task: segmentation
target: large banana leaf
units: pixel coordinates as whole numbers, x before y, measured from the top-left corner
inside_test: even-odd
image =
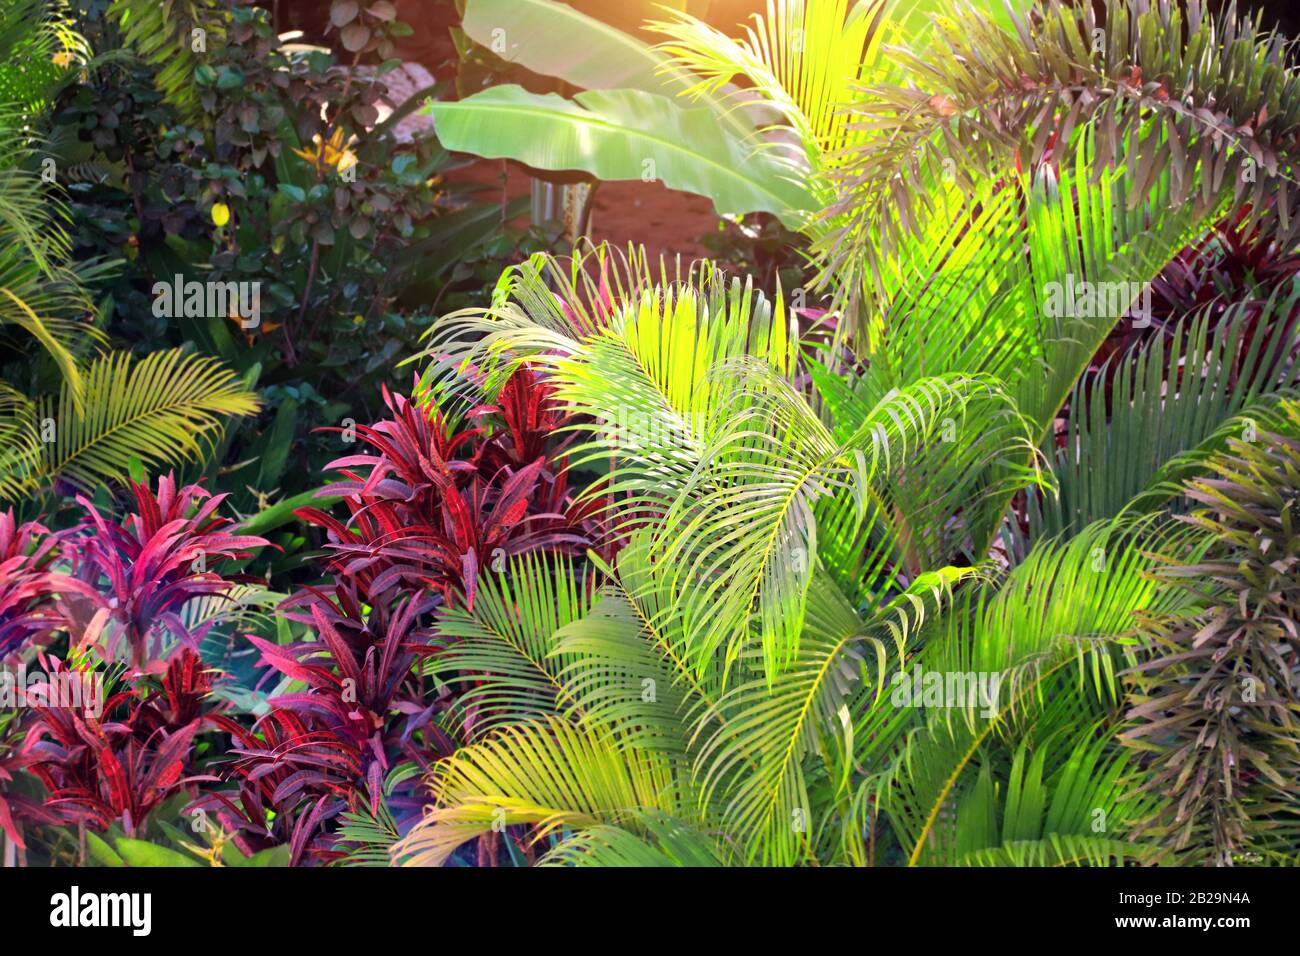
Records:
[[[811,193],[791,177],[791,168],[723,131],[714,112],[704,108],[685,108],[663,96],[632,90],[582,92],[571,102],[555,94],[536,95],[514,85],[489,88],[462,101],[430,103],[438,137],[447,148],[493,158],[509,158],[546,170],[583,170],[603,180],[658,179],[668,186],[711,198],[719,214],[772,213],[794,227],[816,208]]]
[[[536,73],[554,77],[587,90],[631,89],[672,98],[687,92],[698,82],[698,78],[670,63],[669,58],[618,27],[589,16],[571,6],[551,0],[468,0],[461,25],[466,34],[504,59],[519,64]],[[754,128],[721,97],[705,96],[696,101],[714,111],[733,131],[744,136]]]

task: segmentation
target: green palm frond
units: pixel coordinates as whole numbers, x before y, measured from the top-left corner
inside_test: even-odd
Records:
[[[378,815],[345,811],[340,814],[341,823],[336,834],[339,841],[347,851],[345,856],[335,864],[340,866],[387,867],[392,865],[392,851],[400,837],[397,825],[385,803],[381,801],[378,805]]]
[[[93,305],[82,284],[83,275],[93,275],[103,264],[83,263],[71,268],[65,264],[71,252],[71,242],[65,227],[68,216],[66,205],[46,188],[38,173],[18,167],[0,169],[0,327],[12,326],[33,337],[50,356],[68,388],[76,409],[84,410],[84,389],[79,358],[87,349],[99,346],[105,339],[104,333],[88,321],[94,314]],[[19,159],[29,156],[28,150],[18,150]]]
[[[953,864],[959,866],[1100,866],[1148,861],[1157,854],[1157,847],[1129,839],[1135,824],[1149,813],[1154,800],[1134,794],[1127,778],[1130,758],[1093,727],[1081,733],[1061,734],[1032,747],[1024,741],[1015,749],[1005,781],[996,779],[990,764],[986,763],[958,808],[954,821]],[[1078,739],[1072,750],[1066,750],[1069,739]]]
[[[137,360],[128,353],[110,353],[97,359],[85,371],[85,414],[78,411],[67,382],[59,398],[45,397],[36,403],[36,427],[44,439],[52,430],[52,440],[43,442],[41,459],[34,473],[15,477],[44,484],[58,477],[86,493],[102,482],[125,481],[130,460],[136,457],[148,468],[201,460],[229,416],[248,416],[260,409],[256,395],[216,359],[188,354],[181,350],[165,350]]]
[[[9,270],[14,268],[13,261],[22,261],[17,253],[20,248],[42,273],[50,273],[56,263],[65,258],[71,250],[71,243],[64,226],[68,218],[66,206],[46,189],[39,173],[10,163],[30,155],[28,150],[16,156],[10,153],[4,166],[0,166],[0,234],[5,237],[4,249]],[[22,148],[9,141],[6,133],[0,136],[0,145],[7,149]]]
[[[35,486],[30,477],[35,471],[41,455],[40,433],[32,427],[35,409],[29,398],[0,381],[0,500],[11,501],[33,490]]]
[[[1003,520],[1008,498],[1020,489],[1036,487],[1046,495],[1051,489],[1050,475],[1045,474],[1032,447],[1032,427],[1017,411],[1014,400],[990,375],[972,375],[965,378],[916,379],[907,387],[925,407],[924,423],[910,450],[878,480],[883,505],[887,508],[903,551],[897,554],[873,549],[877,523],[858,521],[842,497],[823,499],[815,509],[823,559],[852,598],[868,603],[888,585],[889,575],[882,562],[892,562],[894,571],[913,575],[950,564],[963,552],[982,558],[981,543],[988,541]],[[811,362],[812,381],[832,418],[835,436],[843,441],[863,424],[872,409],[871,371],[859,376],[837,375]]]
[[[533,824],[537,841],[568,828],[582,829],[603,824],[630,826],[638,814],[653,809],[694,819],[689,790],[679,786],[680,766],[661,753],[620,745],[606,734],[584,729],[557,718],[503,727],[479,742],[461,749],[435,766],[430,783],[434,802],[420,821],[394,849],[394,857],[405,865],[440,865],[463,843],[483,833],[522,823]]]
[[[1053,731],[1093,727],[1117,701],[1116,648],[1137,635],[1138,613],[1161,613],[1186,604],[1191,596],[1157,584],[1148,573],[1157,564],[1160,551],[1171,552],[1186,535],[1149,520],[1133,524],[1097,523],[1068,541],[1041,542],[1023,563],[1012,570],[1001,588],[968,592],[954,613],[947,616],[917,659],[919,666],[946,684],[950,675],[980,675],[998,681],[990,700],[978,699],[966,682],[961,698],[932,709],[908,707],[921,721],[880,780],[882,798],[911,862],[955,853],[951,834],[943,833],[963,793],[1000,739],[1049,736]],[[907,725],[895,722],[893,730],[901,733]]]
[[[540,866],[604,867],[716,867],[734,864],[734,856],[723,842],[716,841],[689,822],[656,811],[634,814],[637,832],[611,825],[600,825],[581,830],[558,844],[539,861]]]
[[[513,558],[500,575],[491,574],[480,577],[472,610],[461,607],[444,609],[438,617],[437,634],[449,644],[426,664],[426,672],[456,690],[450,717],[470,739],[477,739],[505,724],[518,723],[554,714],[574,715],[575,702],[558,675],[571,655],[557,651],[557,631],[589,614],[591,602],[591,588],[565,559],[549,561],[532,554]]]
[[[217,50],[224,42],[227,17],[217,0],[118,0],[109,7],[109,14],[121,29],[124,42],[156,70],[155,86],[189,121],[203,115],[193,75],[202,62],[195,45],[201,42],[201,50]]]
[[[887,668],[905,656],[910,638],[925,620],[926,613],[949,600],[951,583],[962,574],[954,569],[943,575],[926,575],[869,621],[863,621],[824,574],[813,577],[807,619],[797,659],[769,682],[756,662],[742,680],[710,710],[702,713],[695,726],[695,767],[701,802],[715,809],[721,827],[740,848],[746,863],[790,865],[818,860],[818,836],[832,816],[841,820],[849,781],[856,763],[853,709],[862,700],[879,700]],[[816,806],[811,780],[834,796],[826,806]]]
[[[672,627],[670,598],[663,593],[662,579],[648,571],[644,536],[640,536],[620,552],[617,576],[609,570],[610,583],[604,587],[589,614],[556,632],[556,654],[568,662],[558,677],[580,710],[582,720],[594,728],[607,728],[621,741],[674,753],[686,753],[689,715],[694,709],[707,709],[718,693],[690,673],[680,656],[679,629]]]
[[[436,371],[471,368],[480,372],[489,395],[518,362],[526,360],[547,371],[558,397],[595,421],[583,432],[587,441],[570,454],[575,467],[595,459],[619,458],[621,466],[613,491],[633,495],[672,488],[694,467],[714,414],[731,390],[728,383],[709,374],[721,361],[748,356],[764,359],[784,373],[794,368],[798,344],[780,295],[771,302],[748,281],[729,280],[707,261],[669,268],[661,262],[658,276],[642,250],[633,249],[629,257],[610,256],[605,246],[574,257],[568,268],[559,260],[541,256],[504,274],[493,309],[456,312],[437,321],[428,334]],[[594,285],[588,271],[597,273],[600,285]]]
[[[718,96],[737,77],[747,81],[745,89],[731,91],[735,109],[749,112],[763,107],[778,114],[777,124],[793,132],[798,169],[812,178],[824,200],[830,196],[829,181],[821,178],[846,147],[863,139],[860,131],[853,130],[842,106],[856,97],[855,88],[873,75],[881,59],[882,24],[889,4],[881,0],[768,0],[766,14],[753,14],[753,23],[744,27],[744,38],[736,38],[688,14],[678,13],[675,19],[649,23],[647,29],[669,38],[657,48],[676,66],[700,78],[684,95]],[[767,144],[779,153],[779,145]]]
[[[1063,447],[1049,456],[1059,481],[1059,498],[1043,501],[1039,534],[1053,534],[1126,512],[1149,511],[1168,501],[1212,452],[1223,448],[1227,437],[1267,426],[1277,403],[1300,387],[1300,372],[1291,353],[1295,307],[1300,290],[1294,282],[1274,290],[1257,318],[1241,304],[1229,308],[1212,332],[1209,308],[1174,328],[1168,339],[1161,336],[1105,365],[1095,379],[1075,387]],[[1113,372],[1115,385],[1110,395],[1105,385]]]
[[[834,524],[838,536],[871,540],[874,531],[878,549],[895,555],[905,551],[904,533],[885,497],[892,475],[941,425],[952,403],[986,390],[986,383],[956,376],[922,380],[888,394],[866,412],[842,442],[817,417],[800,394],[763,364],[728,363],[718,370],[732,385],[732,407],[720,406],[718,421],[725,422],[655,531],[655,556],[672,568],[694,665],[702,670],[721,646],[733,660],[746,645],[753,622],[769,678],[797,654],[808,586],[818,561],[818,511],[826,500],[846,512]]]
[[[1131,194],[1119,174],[1089,165],[1097,149],[1090,140],[1079,149],[1072,164],[1060,174],[1045,166],[1032,175],[1012,175],[965,190],[952,181],[943,187],[932,212],[886,261],[876,281],[881,318],[873,320],[868,344],[873,376],[870,386],[877,395],[915,379],[948,373],[995,376],[1013,394],[1018,408],[1042,434],[1050,426],[1100,343],[1139,303],[1141,291],[1187,241],[1203,232],[1209,219],[1169,206],[1168,192],[1155,188],[1135,209],[1128,209]],[[1108,292],[1083,308],[1066,300],[1066,291],[1085,283]]]
[[[1271,234],[1294,236],[1297,218],[1295,129],[1300,128],[1300,72],[1287,57],[1287,40],[1228,8],[1215,15],[1208,6],[1134,0],[1107,0],[1101,13],[1092,4],[1042,4],[1031,18],[1015,15],[1011,27],[969,4],[956,3],[950,16],[935,17],[935,42],[918,50],[897,49],[904,78],[870,87],[851,107],[859,123],[871,130],[845,165],[838,200],[824,214],[831,227],[819,242],[826,269],[833,272],[862,260],[870,274],[910,233],[924,224],[937,186],[956,179],[970,192],[1015,168],[1036,169],[1044,160],[1067,169],[1082,142],[1095,143],[1093,174],[1124,168],[1124,186],[1134,204],[1145,201],[1154,183],[1168,183],[1167,209],[1185,210],[1198,219],[1227,204],[1267,223]]]
[[[0,5],[0,117],[15,111],[14,122],[5,121],[0,124],[10,129],[22,128],[24,121],[45,109],[60,82],[75,74],[75,70],[90,58],[86,40],[76,32],[65,0],[1,0]]]

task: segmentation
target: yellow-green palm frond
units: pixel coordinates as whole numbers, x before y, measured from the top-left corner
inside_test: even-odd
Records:
[[[1157,584],[1148,573],[1165,554],[1191,539],[1186,530],[1152,518],[1136,522],[1101,522],[1066,541],[1043,541],[1007,577],[1001,588],[970,591],[929,637],[912,673],[925,686],[911,687],[905,672],[897,677],[898,710],[913,715],[918,723],[879,780],[881,799],[912,863],[947,860],[960,849],[952,818],[1001,741],[1043,740],[1056,732],[1083,732],[1114,710],[1119,693],[1116,664],[1123,661],[1117,651],[1136,634],[1140,614],[1167,611],[1186,604],[1192,597]],[[905,733],[907,721],[887,722],[890,734]],[[879,738],[888,712],[867,727]],[[981,691],[970,679],[986,681]]]
[[[577,716],[581,709],[559,676],[570,656],[559,649],[558,634],[565,626],[585,617],[591,609],[592,587],[569,560],[528,554],[515,557],[499,573],[491,572],[478,577],[473,608],[457,607],[440,611],[435,629],[440,637],[449,640],[448,646],[426,663],[426,672],[456,691],[448,713],[451,720],[468,740],[477,740],[501,726],[524,722],[553,715]]]
[[[1023,741],[1015,750],[1005,780],[998,779],[1004,772],[985,763],[953,815],[949,862],[958,866],[1104,866],[1149,861],[1157,855],[1158,845],[1129,839],[1137,823],[1147,816],[1155,799],[1135,793],[1125,773],[1130,769],[1130,755],[1116,748],[1107,735],[1094,726],[1056,735],[1033,745]]]
[[[85,412],[79,412],[66,382],[59,397],[45,397],[37,403],[36,418],[43,442],[41,459],[31,480],[46,482],[59,477],[80,491],[89,491],[100,483],[125,481],[129,462],[136,457],[148,468],[204,459],[228,416],[250,416],[261,406],[256,394],[243,385],[236,375],[215,358],[196,356],[177,349],[157,352],[138,360],[128,353],[110,353],[94,360],[85,371]]]
[[[0,0],[0,117],[11,111],[19,122],[13,124],[13,128],[21,127],[23,120],[38,112],[46,106],[57,83],[71,74],[89,59],[89,50],[84,38],[76,32],[65,0]]]
[[[631,825],[640,811],[657,810],[694,819],[689,790],[679,786],[682,769],[672,758],[653,751],[619,745],[606,734],[554,718],[502,728],[481,742],[463,748],[439,763],[430,777],[433,802],[415,828],[394,848],[394,858],[404,865],[441,865],[461,845],[474,837],[515,824],[532,824],[538,841],[568,828],[578,830],[601,825]]]
[[[649,23],[648,29],[669,38],[657,48],[668,57],[672,68],[683,68],[701,78],[685,95],[717,94],[734,79],[743,78],[749,86],[733,95],[740,110],[747,101],[777,112],[778,124],[796,133],[807,169],[817,175],[836,162],[841,150],[863,138],[851,128],[844,105],[859,96],[855,89],[871,75],[880,59],[883,20],[890,2],[886,0],[768,0],[766,15],[755,14],[739,40],[683,12],[671,20]]]
[[[219,49],[224,40],[225,26],[228,16],[222,13],[222,5],[212,0],[120,0],[110,5],[109,14],[121,28],[125,43],[156,69],[155,86],[188,120],[202,115],[193,75],[203,51]]]
[[[605,867],[718,867],[738,864],[738,860],[727,842],[687,821],[656,811],[647,811],[634,814],[635,830],[612,825],[601,825],[583,829],[559,843],[538,862],[539,866]]]
[[[40,434],[33,426],[34,406],[29,398],[0,381],[0,500],[13,500],[33,490],[34,484],[32,477],[36,471],[41,453]]]
[[[63,225],[69,220],[66,205],[48,190],[39,173],[8,163],[27,158],[30,153],[12,141],[12,136],[0,131],[0,146],[9,154],[0,170],[0,234],[6,259],[16,258],[23,251],[40,271],[48,274],[71,252],[71,241]],[[20,149],[17,158],[9,150]]]

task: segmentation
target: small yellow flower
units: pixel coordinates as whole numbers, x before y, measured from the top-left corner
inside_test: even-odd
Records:
[[[302,158],[316,169],[318,174],[323,174],[329,169],[334,169],[341,173],[357,163],[357,157],[349,148],[355,140],[355,136],[345,143],[343,130],[337,127],[327,142],[317,133],[313,138],[313,148],[306,148],[291,150],[294,154]]]
[[[74,60],[73,54],[67,50],[63,50],[52,55],[51,59],[54,65],[64,68],[71,66]]]
[[[211,209],[211,218],[215,225],[221,227],[227,224],[230,219],[230,211],[228,206],[223,203],[215,203]]]
[[[210,846],[205,848],[183,841],[178,841],[182,847],[190,851],[213,867],[223,867],[222,853],[225,845],[231,841],[231,836],[225,833],[223,829],[218,826],[215,833],[208,829],[208,835],[211,842]]]

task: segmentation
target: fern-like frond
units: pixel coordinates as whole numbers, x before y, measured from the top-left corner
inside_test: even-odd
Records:
[[[446,646],[426,663],[426,672],[455,690],[450,717],[469,739],[478,739],[501,726],[559,714],[573,715],[576,702],[559,676],[570,656],[558,650],[558,631],[589,614],[591,602],[590,586],[566,559],[547,560],[531,553],[513,558],[500,574],[485,574],[480,578],[473,609],[451,608],[441,610],[435,630]]]
[[[194,79],[196,69],[202,64],[200,52],[219,49],[225,40],[225,29],[228,18],[218,0],[119,0],[109,7],[109,14],[121,30],[124,43],[139,54],[141,58],[156,70],[155,85],[168,101],[188,120],[193,121],[203,115]]]
[[[659,812],[648,811],[634,815],[638,832],[612,825],[601,825],[582,830],[559,843],[539,861],[538,866],[604,867],[717,867],[734,864],[734,857],[725,844],[702,832],[691,823]]]
[[[47,397],[38,401],[36,414],[41,431],[54,439],[43,444],[43,453],[35,474],[22,477],[44,483],[58,478],[87,493],[99,484],[124,481],[131,458],[137,458],[149,469],[182,462],[202,460],[229,416],[249,416],[261,406],[256,394],[243,385],[237,376],[216,359],[188,354],[181,350],[165,350],[137,360],[128,353],[110,353],[95,360],[85,369],[85,412],[78,411],[67,382],[58,398]]]
[[[422,819],[394,849],[394,857],[404,865],[441,865],[460,845],[481,834],[519,823],[534,824],[536,841],[565,830],[604,825],[632,826],[638,813],[653,810],[694,818],[689,788],[680,787],[681,767],[665,755],[637,748],[620,747],[605,734],[589,731],[557,718],[504,727],[440,762],[431,775],[433,802]]]

